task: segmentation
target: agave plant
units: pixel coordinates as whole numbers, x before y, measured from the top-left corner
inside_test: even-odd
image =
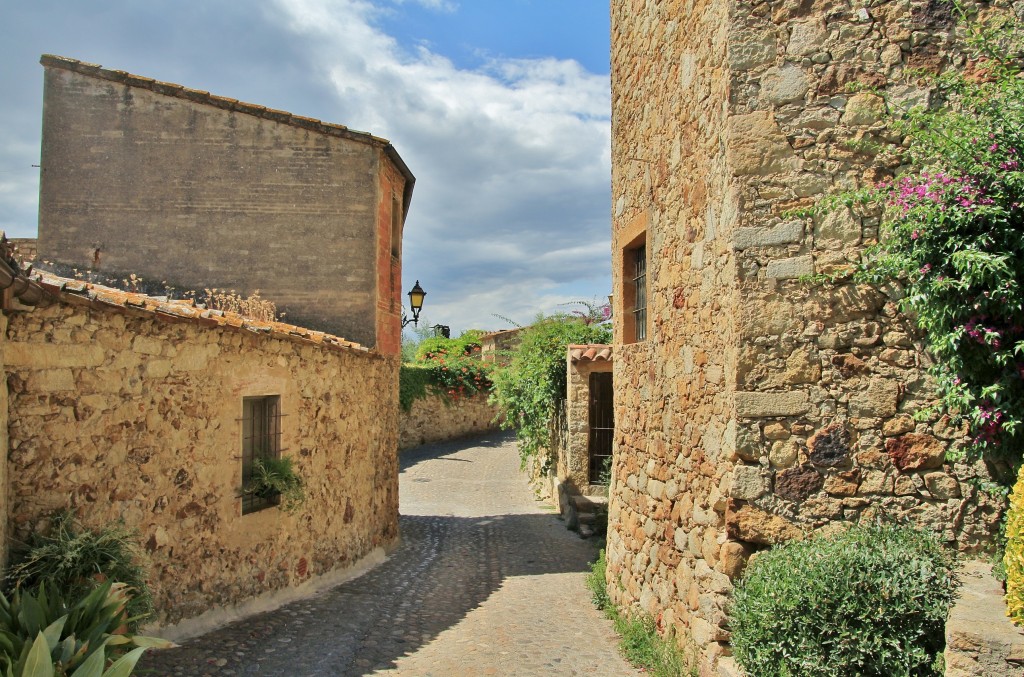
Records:
[[[144,651],[149,648],[166,648],[174,645],[163,639],[122,634],[128,621],[126,608],[131,597],[131,589],[122,584],[106,582],[69,607],[60,595],[48,590],[44,583],[37,596],[28,592],[16,591],[10,600],[0,594],[0,673],[5,677],[125,677],[130,674]]]

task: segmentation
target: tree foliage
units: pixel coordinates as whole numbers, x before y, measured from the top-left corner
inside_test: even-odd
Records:
[[[571,344],[606,343],[611,340],[611,333],[606,326],[589,322],[578,316],[557,314],[546,317],[540,316],[533,324],[522,331],[520,344],[511,357],[509,364],[495,373],[492,400],[500,405],[506,416],[503,427],[516,430],[522,461],[545,452],[549,442],[549,425],[555,410],[556,401],[566,397],[566,347]]]

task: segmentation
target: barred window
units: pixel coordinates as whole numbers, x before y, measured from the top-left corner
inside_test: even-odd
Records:
[[[258,490],[256,460],[264,458],[280,458],[281,453],[280,396],[243,397],[242,440],[242,515],[252,513],[278,504],[281,498],[276,494]]]
[[[634,273],[633,280],[635,298],[632,312],[634,317],[634,336],[636,341],[644,341],[647,337],[647,318],[646,289],[647,285],[646,274],[647,261],[646,256],[646,246],[644,244],[633,250]]]

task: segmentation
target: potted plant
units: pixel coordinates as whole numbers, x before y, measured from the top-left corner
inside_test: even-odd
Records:
[[[289,457],[285,456],[280,458],[266,457],[259,457],[254,460],[251,480],[247,486],[243,488],[243,494],[253,495],[265,499],[280,499],[280,507],[289,513],[298,510],[304,502],[306,497],[302,480],[296,473],[293,466],[293,460]]]

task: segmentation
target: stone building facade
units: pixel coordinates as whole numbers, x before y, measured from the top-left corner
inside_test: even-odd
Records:
[[[41,527],[52,512],[69,507],[87,527],[122,522],[137,532],[151,560],[157,625],[202,620],[309,583],[332,578],[368,559],[378,561],[398,537],[397,388],[398,359],[327,334],[280,323],[257,322],[236,315],[44,275],[40,284],[47,296],[33,309],[8,302],[0,349],[7,385],[0,393],[0,417],[6,418],[10,449],[0,467],[3,534],[18,539]],[[273,506],[245,513],[242,500],[245,399],[277,398],[280,454],[292,458],[308,496],[300,509],[292,513]]]
[[[569,485],[571,492],[585,495],[591,493],[591,485],[598,485],[600,478],[600,461],[591,463],[592,431],[591,425],[594,421],[596,390],[601,385],[610,385],[613,362],[611,345],[567,345],[567,388],[564,441],[559,447],[555,467],[556,476],[561,483]],[[595,375],[607,375],[609,384],[595,384]],[[603,494],[604,486],[594,486],[593,491]],[[597,434],[611,436],[611,430]],[[613,421],[599,421],[610,426]],[[597,444],[601,444],[606,440],[602,439]]]
[[[145,280],[187,289],[217,288],[247,295],[258,289],[284,312],[289,322],[335,334],[390,355],[399,353],[401,323],[401,238],[415,179],[389,141],[344,127],[70,59],[46,55],[40,60],[45,69],[38,251],[41,259],[117,275],[136,274]]]
[[[811,206],[825,194],[875,183],[898,172],[900,139],[885,127],[885,106],[927,104],[932,96],[925,82],[904,77],[914,68],[938,72],[965,64],[955,47],[956,17],[952,6],[933,0],[891,0],[875,3],[720,0],[612,0],[613,256],[616,430],[608,544],[609,586],[616,603],[638,606],[698,648],[706,671],[729,646],[725,607],[732,585],[751,552],[834,524],[881,517],[911,521],[965,552],[985,546],[998,519],[998,507],[971,484],[986,468],[945,462],[943,453],[960,435],[939,418],[919,422],[911,416],[934,398],[926,373],[928,360],[910,323],[898,313],[899,291],[840,282],[824,286],[800,278],[838,271],[858,260],[864,247],[878,238],[879,215],[842,210],[814,218],[792,217],[788,211]]]

